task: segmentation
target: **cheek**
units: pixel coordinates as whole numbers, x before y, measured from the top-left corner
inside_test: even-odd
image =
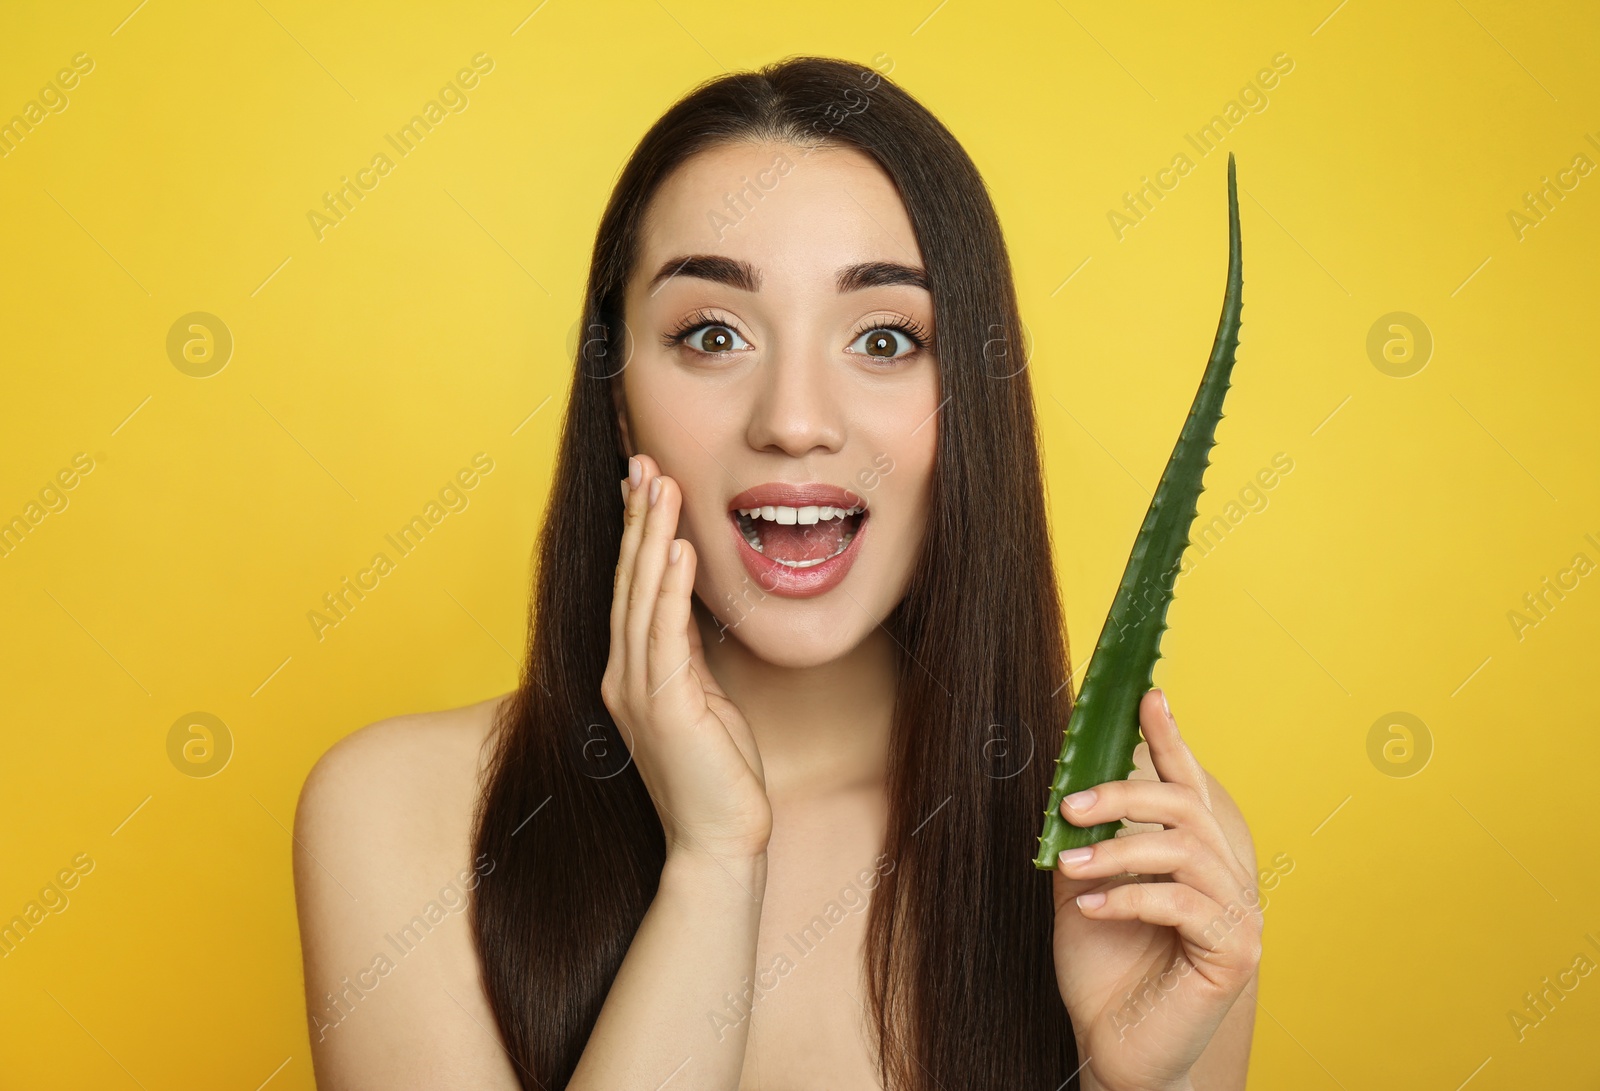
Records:
[[[666,367],[635,361],[626,389],[629,408],[628,418],[634,450],[655,460],[662,473],[675,479],[684,494],[684,507],[679,528],[686,524],[703,533],[704,514],[724,496],[738,490],[727,488],[726,476],[713,453],[725,450],[739,411],[701,388],[675,377]]]
[[[915,396],[898,406],[881,437],[881,449],[893,463],[893,469],[885,473],[890,480],[898,477],[896,492],[907,498],[913,498],[918,507],[925,507],[936,458],[938,438],[949,409],[939,399],[940,387],[937,371],[932,371],[922,379]]]
[[[939,430],[948,407],[940,405],[940,381],[936,366],[930,366],[892,391],[858,400],[851,431],[860,437],[855,461],[861,463],[850,484],[881,503],[889,504],[892,496],[897,508],[911,497],[921,498],[931,480]],[[872,497],[874,490],[884,497]]]
[[[888,479],[893,485],[893,496],[903,530],[904,544],[908,552],[919,543],[930,514],[935,454],[935,443],[930,441],[903,448],[897,456],[896,468]]]
[[[878,548],[873,559],[881,573],[899,572],[895,582],[901,586],[915,562],[929,515],[934,465],[936,460],[938,415],[928,419],[938,402],[930,400],[926,409],[908,423],[896,421],[896,427],[875,437],[867,457],[871,465],[857,475],[854,483],[876,508]]]

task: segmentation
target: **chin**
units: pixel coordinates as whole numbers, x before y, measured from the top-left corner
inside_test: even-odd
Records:
[[[731,610],[709,610],[713,625],[705,640],[710,644],[736,640],[755,657],[775,666],[791,669],[817,667],[842,658],[858,647],[876,625],[870,616],[840,588],[831,593],[811,601],[800,602],[773,595]]]

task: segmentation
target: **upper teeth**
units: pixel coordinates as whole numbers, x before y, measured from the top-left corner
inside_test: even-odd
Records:
[[[864,506],[845,508],[823,505],[796,507],[777,505],[738,509],[740,514],[752,518],[760,518],[787,525],[797,524],[806,525],[828,520],[856,515],[864,510]]]

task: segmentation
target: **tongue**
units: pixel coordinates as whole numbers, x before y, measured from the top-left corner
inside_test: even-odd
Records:
[[[820,520],[814,524],[779,524],[761,518],[754,523],[762,543],[764,555],[772,559],[790,562],[825,559],[840,551],[845,531],[844,520],[838,519]]]

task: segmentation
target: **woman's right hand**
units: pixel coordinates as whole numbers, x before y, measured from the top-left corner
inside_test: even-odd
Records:
[[[602,698],[621,731],[662,822],[669,857],[755,858],[765,853],[771,830],[771,813],[760,757],[747,721],[711,675],[691,607],[698,558],[692,544],[675,536],[682,500],[681,489],[645,454],[630,459],[630,477],[621,481],[626,514],[613,593],[610,655],[602,683]]]

